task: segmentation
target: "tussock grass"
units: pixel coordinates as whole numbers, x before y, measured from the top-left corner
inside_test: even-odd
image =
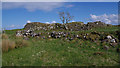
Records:
[[[4,52],[8,52],[6,51],[10,50],[14,49],[16,45],[15,42],[8,39],[3,39],[2,42],[2,51]]]
[[[7,51],[12,50],[19,47],[28,46],[29,44],[29,42],[28,41],[21,38],[17,38],[13,40],[12,38],[11,40],[7,34],[2,34],[2,52],[9,52]]]
[[[8,39],[8,35],[4,34],[2,34],[2,39]]]

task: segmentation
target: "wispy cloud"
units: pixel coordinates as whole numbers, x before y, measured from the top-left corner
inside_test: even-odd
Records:
[[[58,23],[55,21],[51,21],[53,22],[46,22],[46,24]]]
[[[2,5],[3,9],[9,9],[20,8],[24,8],[28,10],[29,11],[43,10],[44,11],[50,11],[56,8],[62,7],[64,4],[63,2],[6,2],[8,3],[3,3],[3,7]]]
[[[118,24],[118,15],[116,14],[109,14],[111,15],[104,14],[99,16],[91,14],[90,15],[91,18],[88,20],[93,21],[101,21],[106,23],[107,24]]]
[[[52,21],[51,23],[56,23],[56,21]]]
[[[67,0],[2,0],[2,2],[62,2]]]
[[[16,26],[14,25],[11,25],[7,27],[11,28],[14,28]]]
[[[74,5],[67,5],[64,7],[69,8],[74,7]]]
[[[77,22],[73,20],[72,22]]]
[[[50,22],[46,22],[46,24],[50,24]]]
[[[24,27],[23,25],[17,25],[13,24],[5,27],[2,27],[7,30],[16,29],[20,29]],[[24,25],[26,25],[25,23]]]
[[[66,0],[64,1],[76,2],[119,2],[119,0]]]
[[[120,0],[2,0],[2,2],[118,2]]]
[[[13,25],[15,24],[9,26],[6,28],[19,28],[21,26],[19,25]]]

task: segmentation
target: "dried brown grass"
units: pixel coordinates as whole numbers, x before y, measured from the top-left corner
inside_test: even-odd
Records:
[[[6,34],[2,34],[2,39],[8,39],[8,35]]]
[[[8,52],[6,51],[10,50],[14,49],[16,45],[15,42],[8,39],[3,39],[2,42],[2,51],[4,52]]]
[[[8,52],[10,50],[21,47],[26,46],[30,45],[29,44],[29,42],[28,41],[23,39],[24,38],[18,37],[20,38],[16,38],[13,40],[9,39],[9,36],[6,34],[1,34],[2,38],[2,52]]]

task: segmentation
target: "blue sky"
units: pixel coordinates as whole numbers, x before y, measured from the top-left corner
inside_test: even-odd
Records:
[[[24,25],[28,22],[26,21],[36,22],[49,23],[53,23],[58,22],[56,23],[61,23],[60,19],[59,18],[58,12],[65,11],[69,12],[70,14],[74,16],[74,19],[71,21],[81,21],[86,23],[90,21],[90,22],[93,21],[97,21],[99,20],[104,22],[108,24],[111,24],[116,25],[117,23],[118,16],[117,18],[118,12],[118,3],[116,2],[23,2],[25,3],[21,2],[3,2],[2,5],[2,22],[3,28],[10,29],[23,28],[23,24]]]
[[[2,2],[118,2],[120,0],[2,0]]]

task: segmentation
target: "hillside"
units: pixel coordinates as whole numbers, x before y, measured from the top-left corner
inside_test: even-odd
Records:
[[[1,46],[6,46],[3,50],[3,56],[2,65],[5,66],[118,66],[120,63],[119,57],[120,49],[120,43],[119,45],[120,39],[120,35],[119,26],[116,26],[108,24],[103,23],[103,22],[98,21],[96,22],[90,22],[86,24],[85,24],[82,22],[74,22],[66,24],[58,24],[60,23],[48,24],[41,23],[39,22],[27,23],[23,29],[10,30],[6,30],[2,36],[3,36],[3,43],[7,43],[8,41],[12,43],[13,41],[14,46],[9,44],[5,44]]]

